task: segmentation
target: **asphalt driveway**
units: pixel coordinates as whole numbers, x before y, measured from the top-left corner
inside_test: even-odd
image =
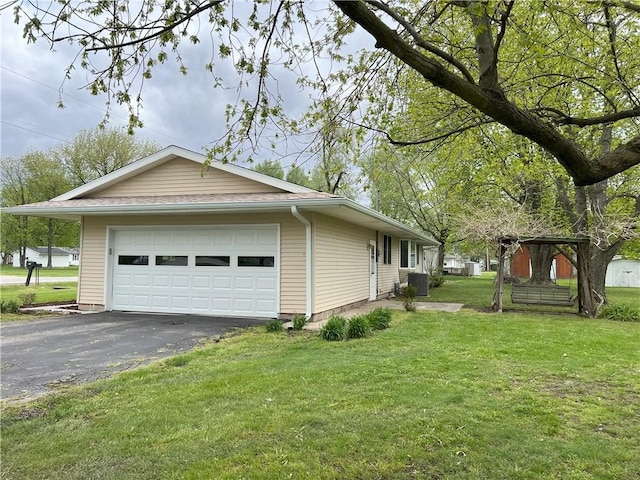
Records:
[[[266,319],[208,317],[189,315],[169,315],[116,312],[104,312],[84,315],[74,315],[22,322],[3,323],[0,328],[0,395],[2,399],[34,398],[50,392],[63,385],[85,383],[110,376],[115,373],[189,350],[205,339],[217,338],[237,327],[244,327],[266,323]]]

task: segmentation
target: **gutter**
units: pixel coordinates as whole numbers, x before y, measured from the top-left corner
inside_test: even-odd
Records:
[[[291,205],[291,214],[302,223],[305,225],[306,255],[305,269],[306,269],[306,309],[305,320],[310,321],[312,314],[312,248],[311,225],[308,219],[301,215],[298,211],[296,205]]]

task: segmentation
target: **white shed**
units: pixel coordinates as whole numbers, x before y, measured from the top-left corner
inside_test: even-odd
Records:
[[[609,263],[606,274],[605,281],[605,286],[616,287],[631,287],[640,288],[640,260],[627,259],[617,256]]]

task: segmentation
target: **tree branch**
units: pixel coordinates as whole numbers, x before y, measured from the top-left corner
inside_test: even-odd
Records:
[[[449,63],[459,70],[461,73],[470,83],[475,84],[475,80],[466,67],[451,55],[436,47],[425,40],[416,30],[413,25],[401,16],[390,7],[382,2],[371,0],[367,0],[367,3],[384,12],[405,28],[407,30],[418,46],[436,55]]]
[[[445,139],[453,135],[459,134],[477,127],[484,125],[495,123],[494,119],[487,119],[473,123],[473,124],[464,126],[459,128],[437,136],[424,138],[419,140],[407,141],[398,140],[393,138],[390,133],[384,130],[362,124],[341,116],[338,116],[341,120],[356,126],[379,133],[385,136],[390,143],[395,146],[401,146],[399,147],[420,145],[434,142]]]
[[[224,2],[224,0],[212,0],[189,12],[179,19],[170,23],[163,28],[145,37],[137,38],[130,41],[117,44],[109,44],[99,47],[91,47],[86,49],[87,52],[120,48],[133,45],[140,44],[159,37],[173,30],[174,28],[216,5]],[[53,40],[56,41],[61,41],[67,39],[64,37]]]
[[[597,117],[589,118],[571,117],[557,109],[548,107],[539,107],[541,108],[532,109],[531,112],[538,113],[547,112],[553,114],[551,121],[559,125],[575,125],[579,127],[583,127],[604,124],[630,118],[640,117],[640,106],[629,110],[627,110],[608,114]]]

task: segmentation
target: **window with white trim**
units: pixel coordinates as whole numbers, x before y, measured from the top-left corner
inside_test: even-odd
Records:
[[[400,241],[400,268],[408,268],[412,269],[416,267],[417,251],[417,246],[415,241],[402,239]]]
[[[383,264],[388,265],[392,263],[391,257],[392,243],[392,237],[388,235],[384,235],[383,238]]]

